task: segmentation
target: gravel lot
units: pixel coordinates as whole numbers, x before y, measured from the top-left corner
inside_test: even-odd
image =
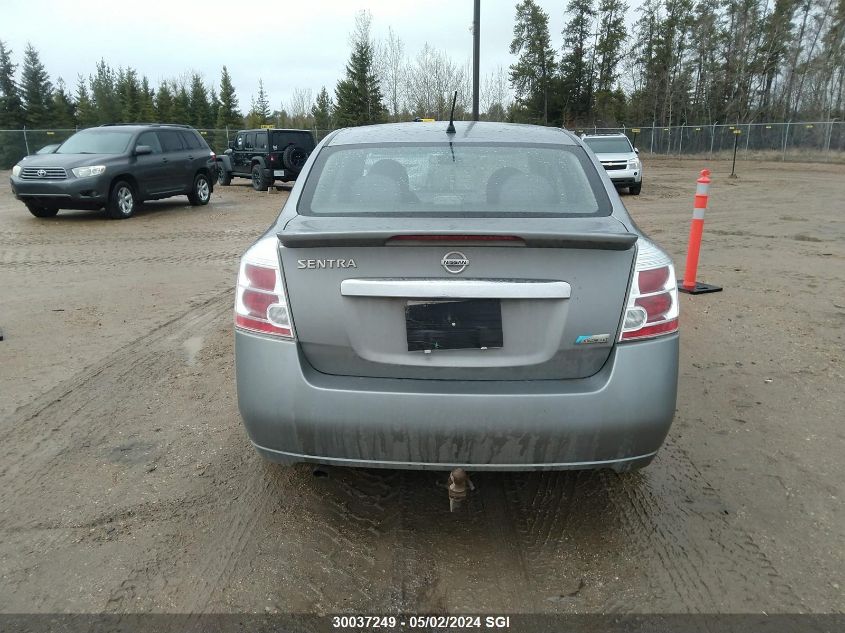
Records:
[[[66,212],[50,220],[35,220],[9,192],[8,172],[0,173],[0,379],[0,612],[387,612],[397,610],[421,612],[842,612],[845,562],[843,340],[845,317],[845,166],[741,162],[737,181],[727,179],[731,164],[646,159],[643,196],[623,198],[639,223],[671,252],[681,273],[697,172],[706,165],[715,170],[699,278],[726,287],[720,295],[683,296],[681,380],[676,420],[664,449],[648,470],[622,477],[607,473],[476,474],[477,492],[461,515],[450,515],[440,473],[332,470],[328,478],[314,478],[306,465],[287,468],[266,464],[251,449],[239,422],[233,380],[231,305],[237,258],[278,213],[287,193],[257,194],[243,184],[216,189],[211,206],[192,209],[184,199],[152,203],[130,221],[109,221],[100,213]]]

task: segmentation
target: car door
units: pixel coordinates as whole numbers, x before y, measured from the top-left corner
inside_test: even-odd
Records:
[[[203,142],[196,132],[189,130],[179,131],[184,145],[186,148],[186,156],[188,176],[188,186],[192,189],[195,176],[201,168],[205,167],[209,156],[209,152],[207,147],[203,147]]]
[[[244,174],[248,173],[246,166],[250,163],[246,158],[246,151],[245,147],[246,137],[246,132],[239,132],[236,138],[232,156],[233,156],[233,172],[239,174]]]
[[[171,130],[160,130],[156,132],[161,142],[165,163],[167,167],[164,179],[164,192],[170,193],[187,192],[190,185],[187,183],[190,164],[187,159],[188,149],[184,145],[182,138],[178,130]]]
[[[168,166],[164,159],[160,140],[154,131],[147,131],[139,135],[134,147],[147,146],[153,150],[150,154],[137,155],[134,172],[140,191],[141,196],[145,198],[154,196],[165,190]]]

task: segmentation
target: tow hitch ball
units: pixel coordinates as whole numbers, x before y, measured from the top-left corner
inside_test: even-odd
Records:
[[[453,470],[450,474],[448,481],[448,494],[450,506],[450,512],[454,512],[459,509],[467,497],[469,491],[474,491],[475,487],[465,470],[459,467]]]

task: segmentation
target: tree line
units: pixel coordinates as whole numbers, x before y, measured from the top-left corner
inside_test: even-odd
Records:
[[[562,14],[565,24],[556,46],[549,28],[550,16],[533,0],[520,0],[515,7],[513,37],[508,48],[516,61],[507,69],[497,68],[482,80],[480,99],[482,119],[572,126],[663,125],[845,119],[845,0],[647,0],[632,14],[625,0],[569,0]],[[266,124],[327,130],[344,126],[427,117],[448,118],[452,93],[459,92],[455,118],[465,118],[471,103],[470,60],[461,63],[427,43],[412,57],[392,28],[382,40],[372,38],[370,13],[356,14],[348,63],[332,91],[324,87],[314,96],[310,89],[295,88],[289,101],[274,109],[261,79],[244,114],[227,68],[223,66],[218,83],[209,83],[197,72],[153,84],[135,68],[114,68],[102,60],[90,75],[80,75],[72,88],[59,78],[54,85],[34,46],[28,44],[18,65],[11,51],[0,39],[0,129],[85,127],[106,123],[149,121],[186,123],[201,129],[255,127]]]
[[[517,3],[514,34],[510,50],[518,59],[510,68],[510,79],[517,99],[510,118],[552,124],[581,125],[670,125],[772,121],[843,119],[845,101],[845,0],[646,0],[633,15],[633,28],[625,26],[630,12],[625,0],[570,0],[566,7],[561,49],[556,50],[550,41],[549,16],[532,0]]]

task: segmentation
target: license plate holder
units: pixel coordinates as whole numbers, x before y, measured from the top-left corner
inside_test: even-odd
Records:
[[[501,303],[499,299],[458,299],[454,300],[424,300],[408,301],[405,306],[406,327],[408,351],[456,350],[467,349],[495,349],[503,347],[503,336],[501,312]]]

